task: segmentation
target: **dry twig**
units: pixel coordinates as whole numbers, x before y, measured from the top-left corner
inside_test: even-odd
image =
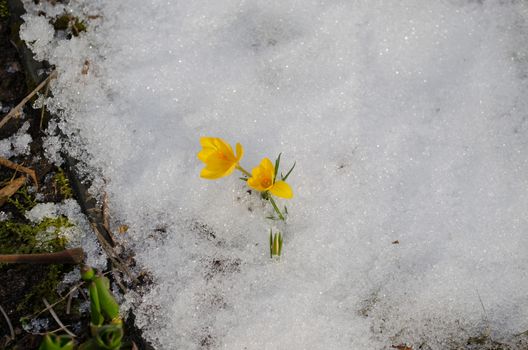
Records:
[[[0,157],[0,165],[14,170],[22,172],[30,176],[32,180],[38,189],[38,182],[36,174],[34,170],[23,166],[2,157]]]
[[[92,227],[103,249],[109,258],[112,262],[120,271],[125,273],[129,277],[131,281],[137,282],[137,278],[133,276],[129,269],[126,266],[126,265],[119,257],[115,252],[112,246],[108,243],[99,230],[96,225],[92,223]],[[121,283],[119,287],[124,287]],[[127,289],[122,289],[125,290]]]
[[[25,104],[39,91],[45,86],[53,79],[56,78],[57,74],[56,71],[52,71],[49,76],[45,79],[30,93],[16,106],[12,109],[9,112],[0,122],[0,129],[10,120],[15,117],[15,118],[20,115],[20,111]]]
[[[4,187],[0,189],[0,208],[7,200],[7,199],[17,192],[20,187],[26,182],[26,178],[24,177],[20,177],[11,181],[9,184]]]
[[[0,254],[0,263],[18,263],[41,264],[77,264],[81,263],[84,259],[84,251],[80,248],[75,248],[71,249],[67,249],[60,252],[50,253],[19,254]]]
[[[58,317],[52,307],[46,299],[47,298],[44,298],[42,299],[47,308],[54,319],[61,328],[63,330],[70,336],[75,338],[77,336],[73,333],[65,326],[64,325]]]
[[[7,314],[1,305],[0,306],[0,311],[3,315],[8,325],[10,332],[10,338],[8,342],[15,339],[15,333],[13,327]]]

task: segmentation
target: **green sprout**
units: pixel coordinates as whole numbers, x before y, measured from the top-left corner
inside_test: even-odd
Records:
[[[119,306],[111,292],[108,278],[104,276],[95,273],[94,269],[88,266],[83,266],[81,270],[81,277],[83,281],[88,282],[88,288],[90,299],[91,323],[92,335],[95,335],[104,322],[107,321],[117,324],[122,324],[119,314]]]
[[[270,257],[272,258],[275,256],[280,257],[282,249],[283,241],[283,240],[282,236],[280,232],[273,234],[272,230],[270,228],[270,237],[269,235],[270,241]]]
[[[44,337],[42,342],[38,350],[74,350],[74,341],[72,337],[68,335],[57,335],[49,333],[44,336]]]

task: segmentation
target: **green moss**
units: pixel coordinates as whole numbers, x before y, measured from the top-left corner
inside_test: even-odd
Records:
[[[7,4],[7,0],[0,0],[0,18],[4,18],[9,17],[9,9]]]
[[[0,221],[0,254],[27,253],[34,253],[58,251],[64,249],[66,241],[61,235],[61,229],[74,226],[66,217],[60,216],[56,218],[46,218],[37,224],[29,224],[14,222],[11,220]]]
[[[54,181],[59,191],[59,192],[64,199],[72,198],[73,196],[73,191],[68,178],[61,167],[57,172],[54,177]]]
[[[15,207],[22,216],[25,212],[31,209],[36,206],[37,202],[35,201],[34,196],[29,193],[28,186],[23,186],[11,197],[9,198],[7,202]]]
[[[42,302],[43,298],[52,304],[59,300],[59,296],[56,291],[58,286],[61,282],[65,273],[73,268],[64,265],[54,264],[48,266],[46,275],[40,282],[31,287],[31,288],[21,301],[17,306],[17,311],[21,311],[34,313],[41,311],[44,307]],[[63,313],[65,307],[64,303],[54,305],[54,310],[59,313]]]
[[[64,14],[59,16],[54,19],[51,24],[53,25],[55,30],[70,30],[74,36],[78,36],[80,32],[86,31],[86,24],[80,19],[69,14]]]

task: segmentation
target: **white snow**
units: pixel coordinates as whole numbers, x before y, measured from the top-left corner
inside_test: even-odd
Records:
[[[144,295],[130,293],[128,303],[135,306],[137,324],[158,349],[385,349],[403,343],[444,349],[490,330],[493,338],[507,342],[528,328],[528,195],[527,128],[528,6],[524,1],[416,0],[392,1],[159,1],[72,1],[60,9],[85,19],[89,30],[78,37],[50,36],[44,17],[37,14],[42,7],[28,0],[23,35],[37,55],[56,65],[60,76],[52,85],[53,96],[45,103],[61,117],[47,143],[50,154],[63,149],[86,162],[85,171],[109,194],[114,224],[126,223],[130,228],[123,240],[135,249],[139,263],[153,274],[155,282]],[[245,145],[244,167],[255,167],[263,156],[273,158],[282,151],[285,166],[298,162],[289,180],[296,196],[287,203],[290,216],[285,226],[265,219],[269,211],[256,194],[250,195],[236,176],[212,182],[198,177],[202,165],[196,158],[200,136],[216,136]],[[283,256],[278,263],[269,259],[268,233],[271,226],[284,232]],[[70,137],[66,142],[54,136],[56,130]],[[86,61],[90,63],[87,74],[81,74]]]
[[[85,263],[96,268],[104,268],[106,265],[106,256],[99,245],[86,217],[81,211],[81,209],[76,201],[72,199],[67,199],[60,203],[39,203],[30,210],[25,213],[26,218],[31,222],[38,223],[47,218],[56,218],[60,216],[66,217],[73,226],[61,228],[60,234],[66,239],[66,248],[73,248],[82,247],[86,255],[86,259]],[[51,232],[55,232],[55,228],[51,227]],[[67,276],[64,282],[69,281]],[[76,270],[77,280],[79,274]]]
[[[30,144],[32,140],[31,136],[27,133],[29,128],[29,122],[25,122],[19,129],[15,134],[5,139],[0,140],[0,156],[6,158],[10,158],[14,156],[25,155],[29,154],[30,148]]]

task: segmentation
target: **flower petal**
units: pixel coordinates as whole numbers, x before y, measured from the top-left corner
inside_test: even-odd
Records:
[[[209,170],[213,171],[224,172],[231,167],[235,165],[233,162],[219,158],[214,157],[210,157],[206,163],[206,168]]]
[[[216,148],[216,146],[214,144],[214,140],[217,138],[211,137],[201,137],[200,140],[200,145],[205,148]]]
[[[197,154],[198,159],[205,163],[206,163],[208,158],[216,152],[215,148],[205,147]]]
[[[289,199],[293,197],[293,192],[291,188],[286,182],[282,181],[277,181],[270,189],[269,191],[274,195],[282,198]]]
[[[269,176],[270,172],[272,175],[274,172],[274,166],[270,159],[268,158],[264,158],[261,162],[260,166]]]
[[[217,179],[222,177],[223,175],[223,173],[212,171],[206,168],[205,168],[201,170],[200,177],[207,179]]]
[[[244,150],[241,144],[239,143],[237,143],[236,146],[236,161],[239,162],[243,156],[244,152]]]
[[[227,159],[234,162],[235,161],[235,155],[234,155],[232,147],[224,140],[220,138],[216,138],[215,141],[215,145],[220,153]]]

